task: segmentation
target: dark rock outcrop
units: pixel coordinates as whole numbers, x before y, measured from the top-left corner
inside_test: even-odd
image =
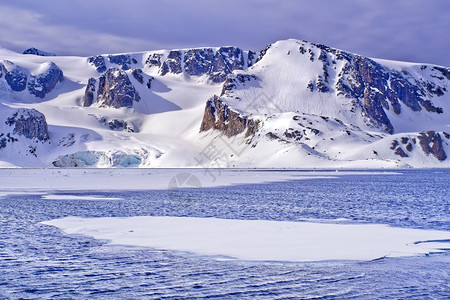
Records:
[[[248,51],[247,62],[247,67],[251,67],[256,61],[256,52],[252,51]]]
[[[142,70],[140,69],[133,69],[131,74],[132,74],[133,77],[141,84],[145,83],[144,82],[144,79]]]
[[[97,72],[102,73],[106,71],[107,69],[104,57],[100,55],[96,56],[93,56],[88,58],[87,61],[91,64],[96,68]]]
[[[28,82],[27,88],[30,94],[37,96],[35,97],[43,98],[55,88],[58,82],[62,82],[64,77],[61,69],[57,65],[52,62],[47,62],[45,66],[47,69],[45,72],[36,76],[32,76]]]
[[[255,75],[241,74],[232,74],[228,75],[226,80],[223,85],[221,96],[226,94],[238,88],[239,87],[245,86],[247,82],[258,81],[258,79]]]
[[[29,54],[41,56],[56,56],[56,54],[44,51],[34,48],[29,48],[22,53],[25,54]]]
[[[157,67],[161,67],[162,62],[161,61],[163,54],[159,53],[153,53],[152,55],[151,53],[145,62],[145,65],[149,66],[147,67],[152,67],[156,66]]]
[[[217,83],[223,82],[229,74],[235,70],[242,70],[244,67],[244,54],[242,50],[238,48],[232,47],[221,47],[215,54],[210,76],[209,77],[212,82]]]
[[[447,68],[435,66],[432,68],[438,71],[449,80],[450,80],[450,68]]]
[[[18,111],[8,118],[5,123],[9,126],[14,126],[13,130],[13,134],[25,137],[29,139],[35,139],[42,142],[49,140],[48,126],[44,115],[38,111],[34,109],[18,109]]]
[[[111,130],[120,131],[135,132],[135,130],[133,126],[126,121],[115,119],[113,119],[108,122],[108,125]]]
[[[233,110],[217,96],[215,96],[208,100],[206,104],[204,115],[200,129],[200,132],[206,131],[213,129],[223,132],[227,137],[231,137],[243,133],[246,129],[245,138],[254,135],[258,129],[259,125],[259,121],[244,116]]]
[[[255,62],[256,63],[260,61],[265,55],[267,52],[272,46],[272,44],[268,44],[265,49],[261,50]]]
[[[83,105],[84,107],[88,107],[92,105],[95,99],[95,95],[96,87],[97,80],[94,78],[90,78],[86,87],[85,94],[83,100]]]
[[[122,54],[120,55],[108,55],[108,58],[109,62],[115,64],[120,65],[123,70],[129,70],[132,64],[137,64],[137,60],[131,56],[129,55]]]
[[[399,147],[394,151],[394,155],[395,154],[403,158],[408,157],[409,157],[409,155],[405,153],[405,151],[400,147]]]
[[[6,81],[12,90],[18,92],[25,90],[28,80],[28,75],[26,71],[22,68],[15,65],[9,62],[8,61],[8,66],[3,68],[5,72],[6,70],[5,79]],[[8,68],[9,70],[6,69]]]
[[[138,93],[125,72],[119,69],[113,68],[109,68],[99,79],[99,84],[97,96],[97,101],[101,104],[99,105],[105,107],[105,106],[117,108],[125,107],[129,108],[133,106],[134,101],[138,102],[140,99],[139,93]]]
[[[163,60],[163,54],[154,53],[150,54],[145,63],[149,67],[160,67],[159,73],[164,76],[169,73],[174,74],[180,74],[184,72],[190,76],[200,76],[207,75],[209,80],[214,83],[219,83],[224,81],[229,73],[230,74],[235,70],[243,70],[248,66],[253,64],[255,59],[254,52],[247,53],[247,63],[245,59],[245,53],[241,49],[234,47],[222,47],[216,50],[212,48],[202,48],[186,50],[176,50],[170,51],[166,58]]]
[[[447,156],[443,148],[443,142],[441,136],[438,132],[432,131],[428,131],[424,132],[421,132],[418,137],[419,143],[426,155],[431,154],[440,161],[443,161],[447,159]]]
[[[145,83],[148,89],[152,88],[151,87],[152,82],[154,79],[154,77],[152,76],[147,76],[146,73],[145,75],[141,69],[133,69],[131,73],[134,79],[140,83],[140,84],[144,84],[145,80],[145,76],[146,77],[148,78],[146,83]]]
[[[207,74],[211,71],[211,66],[214,59],[214,51],[210,47],[205,49],[194,49],[186,51],[184,58],[184,69],[187,74],[191,76],[199,76]]]
[[[295,140],[296,141],[300,141],[303,137],[303,135],[301,131],[299,130],[295,130],[292,128],[287,128],[283,134],[287,139]]]
[[[0,79],[4,77],[3,76],[7,73],[7,70],[5,66],[3,65],[5,64],[0,63]]]
[[[168,73],[178,74],[182,72],[182,52],[180,51],[172,50],[168,55],[166,59],[163,63],[160,70],[160,74],[164,76]]]

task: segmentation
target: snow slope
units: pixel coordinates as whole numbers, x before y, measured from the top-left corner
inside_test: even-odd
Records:
[[[259,53],[228,47],[154,51],[116,55],[102,55],[94,58],[26,55],[0,49],[0,104],[0,133],[14,137],[0,144],[0,167],[189,167],[207,168],[228,167],[365,168],[421,167],[450,167],[450,134],[450,105],[448,68],[419,64],[363,59],[353,54],[304,41],[287,40],[274,43]],[[129,79],[140,100],[134,101],[131,107],[108,107],[97,100],[102,73],[111,68],[120,68]],[[226,134],[220,129],[199,130],[205,122],[207,103],[215,94],[229,109],[246,120],[252,119],[257,122],[257,130],[249,135],[242,131],[232,135]],[[34,109],[43,114],[48,125],[48,139],[42,140],[27,137],[18,128],[17,122],[9,125],[7,121],[19,109]],[[32,95],[28,86],[20,91],[20,79],[27,78],[28,83],[48,73],[49,61],[63,71],[64,77],[51,90],[45,83],[36,88],[45,91],[43,98]],[[369,93],[391,93],[395,93],[396,97],[370,104]],[[90,78],[96,79],[93,105],[86,105],[87,88]],[[377,77],[387,88],[372,83],[380,68],[389,78]],[[14,68],[17,87],[15,91],[6,77]],[[361,82],[354,82],[355,78],[368,84],[363,92],[358,92]],[[234,121],[226,119],[221,126],[235,126]],[[141,80],[133,74],[135,69],[142,70]],[[114,83],[104,85],[112,91]],[[351,86],[351,93],[343,87]],[[219,118],[217,110],[213,118]]]

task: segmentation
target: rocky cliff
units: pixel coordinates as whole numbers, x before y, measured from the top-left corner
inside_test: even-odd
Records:
[[[25,144],[41,142],[42,143],[48,141],[50,137],[48,130],[48,126],[44,115],[35,109],[15,109],[4,121],[5,126],[0,126],[0,149],[6,148],[8,145],[16,143],[23,143]],[[23,141],[22,138],[28,139],[28,142]],[[31,147],[35,149],[35,147],[29,146]]]
[[[215,96],[208,100],[206,105],[204,114],[200,129],[200,132],[207,131],[211,129],[218,130],[228,137],[231,137],[242,133],[245,131],[244,137],[248,137],[255,134],[258,129],[259,124],[259,120],[255,120],[239,113],[235,111],[225,103],[217,96]]]
[[[114,68],[110,68],[98,78],[98,87],[96,86],[97,80],[93,78],[89,78],[85,93],[83,106],[87,107],[92,105],[95,98],[99,104],[101,107],[111,107],[115,108],[128,107],[128,108],[132,107],[134,102],[139,102],[140,96],[128,77],[127,73],[120,69]]]
[[[145,61],[145,65],[149,68],[156,67],[159,73],[163,76],[167,74],[179,74],[184,73],[190,76],[201,76],[206,75],[209,81],[213,83],[220,83],[225,81],[227,75],[236,70],[242,70],[252,65],[255,59],[254,57],[255,53],[251,51],[244,51],[239,48],[233,47],[221,47],[217,49],[211,48],[204,48],[185,50],[175,50],[171,51],[166,55],[162,53],[151,53]]]

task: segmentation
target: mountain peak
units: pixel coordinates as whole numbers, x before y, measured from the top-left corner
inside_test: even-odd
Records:
[[[26,49],[22,54],[29,54],[41,56],[56,56],[56,54],[52,53],[37,49],[38,48],[28,48],[30,49]]]
[[[256,52],[229,46],[98,55],[90,57],[53,57],[41,58],[4,51],[0,52],[0,106],[6,108],[0,111],[0,161],[19,166],[70,166],[215,167],[410,167],[449,167],[450,136],[448,132],[450,108],[450,69],[438,66],[378,60],[308,41],[289,39],[275,42]],[[29,139],[24,133],[37,132],[32,123],[42,119],[40,133],[48,126],[48,131],[43,140]],[[31,118],[19,113],[14,121],[21,130],[9,125],[17,107],[36,110]],[[30,53],[39,55],[44,53],[34,48]]]

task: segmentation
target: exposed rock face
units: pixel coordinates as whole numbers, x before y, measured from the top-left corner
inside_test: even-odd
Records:
[[[97,72],[102,73],[106,71],[107,69],[104,57],[100,55],[96,56],[90,57],[86,60],[91,64],[96,68]]]
[[[268,44],[265,49],[260,51],[259,55],[256,60],[255,63],[259,62],[265,55],[267,52],[272,46],[271,44]]]
[[[433,69],[438,71],[449,80],[450,80],[450,68],[446,68],[442,67],[434,66]]]
[[[259,121],[251,119],[246,116],[243,116],[232,109],[218,97],[216,96],[208,100],[205,109],[204,115],[200,129],[200,132],[207,131],[210,129],[215,129],[224,133],[228,138],[239,134],[247,130],[244,137],[247,137],[255,134],[258,129]]]
[[[3,67],[3,72],[5,72],[5,79],[8,84],[13,91],[19,92],[25,90],[26,86],[27,86],[28,76],[27,72],[22,68],[14,65],[13,63],[9,62],[7,62],[7,66],[2,65]]]
[[[394,129],[385,111],[391,110],[396,114],[401,114],[401,103],[414,111],[424,110],[438,114],[443,112],[442,108],[434,106],[429,98],[442,96],[446,90],[446,85],[442,83],[416,79],[412,74],[404,70],[398,71],[382,65],[371,59],[318,44],[302,42],[299,48],[300,54],[307,56],[311,63],[317,63],[317,56],[322,65],[322,72],[309,82],[306,88],[312,92],[330,93],[335,92],[353,100],[353,112],[359,107],[367,118],[376,126],[388,133],[393,133]],[[429,71],[432,77],[443,79],[445,77],[450,78],[450,72],[447,68],[437,67],[432,67]],[[329,76],[332,69],[338,72],[334,87]],[[260,56],[256,61],[260,60],[271,46],[270,44],[265,50],[261,51]],[[342,69],[336,70],[339,61],[339,65],[343,65]],[[423,71],[428,66],[422,66]]]
[[[238,48],[230,47],[221,47],[216,53],[212,67],[211,72],[210,78],[213,82],[218,83],[223,82],[228,74],[235,70],[240,70],[244,69],[244,54],[242,50]]]
[[[409,157],[409,155],[405,153],[405,151],[400,147],[399,147],[394,151],[394,155],[395,154],[401,157],[406,158],[404,157]]]
[[[29,139],[36,139],[42,142],[46,141],[50,138],[49,136],[47,123],[44,115],[38,111],[34,109],[18,109],[18,111],[8,118],[5,123],[9,126],[14,126],[13,130],[13,134],[25,137]]]
[[[429,131],[425,132],[421,132],[419,136],[418,137],[419,143],[423,150],[427,155],[430,154],[430,153],[440,161],[443,161],[447,159],[447,156],[443,148],[443,141],[440,134],[438,132],[432,131]]]
[[[400,114],[401,110],[400,102],[414,111],[419,111],[423,108],[430,112],[443,113],[442,108],[436,107],[428,100],[425,100],[426,97],[442,95],[442,87],[431,86],[431,83],[423,83],[416,80],[406,71],[399,72],[395,70],[385,67],[370,59],[322,46],[327,51],[334,54],[338,60],[342,60],[346,61],[343,69],[338,75],[338,79],[335,89],[341,94],[345,96],[359,101],[353,103],[356,105],[362,101],[362,106],[364,111],[373,123],[385,129],[386,132],[393,133],[394,129],[385,111],[392,109],[396,114]]]
[[[190,76],[200,76],[207,75],[209,80],[214,83],[218,83],[223,82],[230,73],[235,70],[242,70],[253,64],[255,60],[255,53],[251,51],[247,53],[236,47],[222,47],[216,50],[212,48],[206,48],[185,50],[171,50],[165,59],[163,54],[154,53],[149,55],[145,64],[149,67],[160,67],[159,71],[161,75],[165,75],[169,73],[174,74],[180,74],[184,72]],[[247,61],[244,59],[247,55]]]
[[[140,69],[133,69],[132,72],[132,76],[141,84],[143,84],[144,83],[144,79],[142,70]]]
[[[110,63],[115,64],[121,67],[122,70],[126,70],[130,69],[133,64],[137,64],[138,62],[135,58],[130,55],[125,54],[121,54],[119,55],[109,55],[108,54],[107,59]],[[104,73],[107,69],[105,57],[101,55],[97,55],[97,56],[88,57],[87,62],[94,66],[99,73]]]
[[[257,57],[256,56],[256,52],[252,51],[248,51],[247,62],[247,67],[251,67],[255,62]]]
[[[4,77],[3,76],[7,73],[7,70],[5,66],[3,65],[5,64],[0,63],[0,79]]]
[[[112,68],[107,70],[99,79],[99,84],[97,96],[97,100],[100,104],[100,106],[107,106],[116,108],[127,107],[129,108],[133,106],[133,101],[139,102],[140,98],[139,93],[138,93],[125,72],[119,69]]]
[[[28,82],[28,86],[27,87],[30,94],[37,96],[35,97],[43,98],[55,88],[58,82],[62,82],[64,77],[61,69],[57,65],[52,62],[46,62],[45,65],[46,71],[36,76],[32,76]]]
[[[200,76],[204,74],[208,74],[210,72],[212,63],[214,60],[214,53],[213,49],[207,48],[205,49],[193,49],[186,51],[184,59],[184,69],[187,74],[191,76]]]
[[[97,80],[94,78],[90,78],[86,87],[85,94],[83,100],[83,105],[84,107],[88,107],[92,105],[95,99],[95,95],[96,87]]]
[[[120,131],[135,132],[135,130],[133,126],[127,121],[120,120],[116,119],[113,119],[108,122],[108,125],[111,130]]]
[[[441,134],[447,139],[447,133],[443,132],[441,133],[433,131],[427,131],[425,132],[421,132],[413,137],[402,137],[398,139],[393,140],[390,149],[395,151],[393,153],[403,158],[409,157],[408,153],[413,151],[423,151],[426,155],[430,155],[430,154],[440,161],[444,161],[448,158],[444,149],[444,143],[446,143]]]
[[[26,87],[30,94],[40,98],[44,98],[46,94],[50,93],[56,86],[58,82],[63,81],[64,77],[61,69],[57,65],[52,62],[47,62],[42,65],[41,69],[45,70],[40,74],[33,76],[29,75],[29,73],[22,68],[6,60],[5,64],[1,64],[0,71],[1,75],[5,74],[5,79],[12,91],[17,92],[24,91]]]
[[[160,68],[162,63],[161,61],[163,57],[163,54],[158,53],[154,53],[150,55],[149,56],[146,61],[145,64],[146,65],[149,67],[151,67],[155,66],[159,68],[159,66]]]
[[[161,67],[160,72],[161,75],[165,75],[168,73],[178,74],[182,72],[182,65],[181,67],[182,61],[182,51],[178,51],[172,50],[168,55],[166,59],[163,63]]]
[[[108,58],[109,62],[115,64],[120,65],[123,71],[124,70],[128,70],[132,64],[137,64],[137,60],[129,55],[125,55],[121,54],[123,55],[109,55]]]
[[[56,56],[56,54],[44,51],[34,48],[29,48],[22,53],[25,54],[29,54],[41,56]]]
[[[360,111],[368,125],[377,127],[389,134],[394,134],[394,128],[387,114],[390,110],[396,114],[400,114],[403,106],[415,111],[425,110],[429,112],[439,114],[443,113],[443,108],[435,106],[432,102],[432,98],[444,95],[448,85],[444,79],[450,77],[450,69],[442,67],[428,66],[417,66],[418,74],[425,69],[427,74],[424,78],[405,70],[398,70],[384,66],[372,59],[335,49],[319,44],[305,42],[299,42],[299,51],[301,55],[306,55],[311,64],[322,63],[322,69],[315,77],[310,80],[306,87],[310,92],[331,93],[344,96],[352,100],[351,112]],[[234,89],[244,86],[242,78],[234,78],[230,78],[225,81],[221,95],[229,94]],[[254,53],[248,55],[246,68],[261,60],[273,46],[269,44],[265,49],[261,51],[258,58],[254,61]],[[241,61],[235,57],[242,57],[236,54],[233,58],[236,65],[229,68],[223,67],[223,71],[231,69],[240,69]],[[431,82],[426,76],[438,79]],[[207,52],[201,57],[211,57]],[[219,78],[216,82],[220,82],[224,78]]]
[[[228,75],[226,80],[223,85],[221,96],[226,94],[238,88],[246,85],[246,83],[259,80],[255,75],[241,74],[232,74]]]
[[[154,79],[154,77],[152,76],[145,75],[141,69],[133,69],[131,73],[134,79],[135,78],[140,84],[144,84],[145,80],[145,76],[146,77],[148,78],[146,83],[145,83],[148,89],[150,89],[152,84],[152,82]]]

